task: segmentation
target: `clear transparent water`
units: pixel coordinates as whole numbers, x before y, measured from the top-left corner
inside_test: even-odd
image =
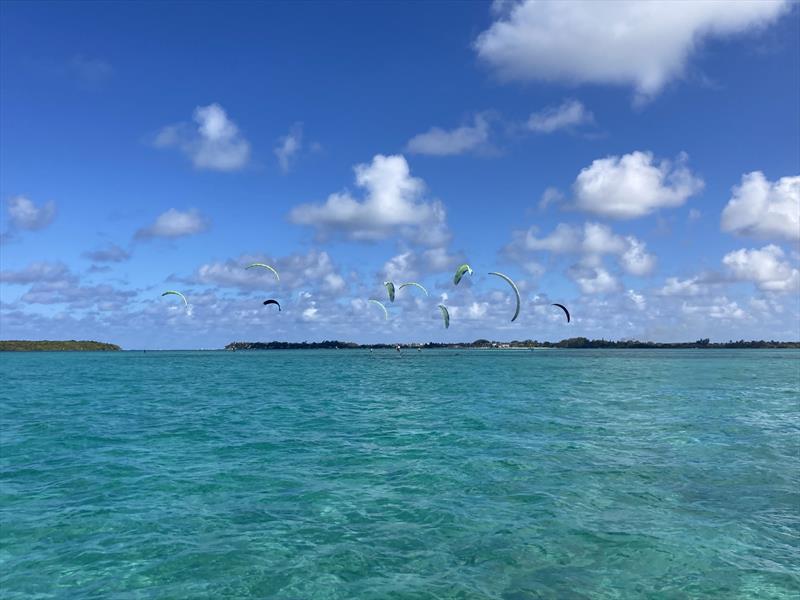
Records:
[[[0,596],[7,598],[276,598],[280,599],[397,598],[797,598],[800,587],[800,353],[793,351],[662,350],[652,351],[481,351],[375,352],[342,350],[265,352],[32,353],[0,355],[0,511]]]

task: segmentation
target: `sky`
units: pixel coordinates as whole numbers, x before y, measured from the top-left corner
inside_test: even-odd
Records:
[[[113,3],[3,2],[0,7],[0,331],[2,339],[92,339],[117,343],[127,349],[220,348],[230,341],[312,341],[401,342],[591,338],[673,341],[800,338],[800,5],[787,2],[564,2],[503,0],[494,2]],[[502,271],[518,283],[522,307],[515,322],[513,290],[490,271]],[[390,303],[383,283],[417,281],[427,288],[404,287]],[[475,272],[454,286],[453,273],[465,261]],[[281,281],[264,269],[245,269],[255,260],[275,266]],[[450,309],[451,327],[444,329],[438,304]],[[554,301],[568,306],[574,318],[568,325]],[[267,297],[280,300],[283,311],[261,304]],[[182,291],[189,306],[175,296],[160,296],[166,290]],[[369,299],[384,301],[389,319]]]

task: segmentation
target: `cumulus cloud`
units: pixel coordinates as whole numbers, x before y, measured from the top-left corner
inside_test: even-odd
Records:
[[[197,211],[193,209],[183,212],[173,208],[158,216],[155,222],[149,226],[138,230],[135,235],[136,239],[146,240],[159,237],[172,239],[195,234],[205,231],[209,225],[208,221]]]
[[[627,297],[636,308],[641,311],[645,310],[647,308],[647,304],[645,296],[641,294],[637,293],[634,290],[630,289],[626,293]]]
[[[575,254],[582,255],[584,264],[598,264],[603,255],[617,255],[620,266],[629,274],[640,276],[650,274],[656,265],[656,257],[647,252],[646,243],[633,236],[622,236],[614,233],[610,227],[599,223],[587,222],[581,227],[561,223],[547,236],[537,237],[535,228],[530,229],[522,235],[518,234],[509,249],[513,255],[519,255],[521,251],[547,251],[556,254]]]
[[[687,155],[681,155],[675,164],[666,160],[655,163],[652,153],[636,151],[622,156],[611,156],[593,161],[591,165],[581,170],[573,185],[576,205],[580,210],[616,219],[630,219],[645,216],[661,208],[680,206],[691,196],[703,189],[703,181],[691,173],[686,165]]]
[[[50,201],[42,205],[37,205],[31,200],[24,196],[15,196],[7,203],[7,210],[11,227],[18,230],[39,230],[49,225],[54,220],[56,212],[55,202]]]
[[[311,250],[305,254],[295,254],[275,258],[257,254],[242,255],[238,259],[206,263],[199,267],[189,282],[251,290],[279,287],[292,290],[303,288],[312,289],[332,295],[338,295],[345,291],[347,284],[339,268],[325,251]],[[259,269],[246,270],[246,266],[253,262],[262,262],[274,266],[282,276],[279,284],[272,273]]]
[[[450,131],[435,127],[424,133],[415,136],[407,143],[407,151],[411,153],[441,156],[462,154],[476,149],[486,144],[489,138],[490,130],[489,123],[485,115],[480,114],[475,116],[472,125],[464,125]]]
[[[67,304],[72,308],[82,308],[97,307],[102,303],[112,303],[116,306],[137,294],[133,291],[119,289],[109,284],[91,285],[82,285],[80,278],[61,262],[36,261],[29,264],[23,269],[15,271],[8,270],[0,271],[0,281],[7,284],[30,285],[28,289],[19,299],[25,304]]]
[[[579,101],[575,100],[565,100],[562,104],[556,107],[548,107],[538,112],[531,114],[527,123],[527,128],[538,133],[551,133],[561,129],[567,129],[594,122],[593,114]]]
[[[619,290],[620,286],[617,280],[607,270],[600,266],[595,267],[578,265],[571,268],[568,273],[571,278],[576,282],[581,290],[585,294],[603,294]]]
[[[392,281],[396,280],[400,281],[409,280],[415,280],[419,278],[419,273],[417,270],[416,257],[413,251],[406,251],[395,256],[386,261],[383,267],[383,274],[387,280]]]
[[[464,259],[463,255],[459,253],[455,254],[450,254],[445,247],[435,247],[424,251],[422,254],[424,264],[426,269],[435,273],[449,271],[454,263],[463,263]]]
[[[523,309],[517,322],[508,323],[513,310],[513,295],[503,282],[476,272],[474,284],[449,295],[430,285],[431,299],[414,290],[388,305],[392,318],[384,320],[382,311],[366,303],[367,297],[386,297],[379,281],[371,281],[369,290],[361,286],[353,273],[347,275],[348,290],[337,296],[313,286],[315,279],[293,278],[289,287],[290,272],[281,266],[281,283],[270,275],[243,271],[251,257],[280,265],[285,259],[256,256],[233,260],[230,276],[236,271],[262,280],[255,286],[224,286],[192,280],[180,284],[192,303],[194,316],[190,317],[179,300],[154,301],[162,287],[149,291],[137,302],[131,290],[83,284],[75,278],[65,284],[63,270],[49,271],[53,285],[36,284],[34,275],[23,278],[34,285],[19,299],[0,304],[3,333],[8,337],[77,339],[88,338],[112,341],[128,348],[203,347],[220,348],[232,340],[276,339],[301,340],[343,339],[361,342],[454,341],[482,338],[505,340],[533,337],[552,340],[578,335],[596,338],[684,341],[707,336],[715,340],[740,339],[792,339],[792,331],[785,324],[800,319],[797,294],[753,293],[740,284],[711,293],[672,297],[611,283],[615,276],[590,265],[580,265],[571,272],[582,294],[535,295],[526,290],[525,281],[515,276],[522,292]],[[266,298],[268,293],[280,299],[284,309],[280,316],[264,308],[257,298]],[[438,295],[451,310],[451,328],[444,331],[436,304]],[[566,334],[563,313],[549,303],[562,302],[573,312],[572,333]],[[300,255],[293,258],[315,271],[326,259]],[[697,283],[708,281],[708,276],[700,276]],[[9,286],[7,297],[16,289]],[[372,326],[364,328],[365,318]]]
[[[701,315],[721,320],[732,320],[736,321],[746,319],[748,314],[739,306],[738,302],[729,299],[725,296],[721,296],[702,303],[684,301],[681,308],[682,312],[688,315]]]
[[[190,158],[196,168],[223,171],[232,171],[241,169],[247,165],[250,154],[250,144],[242,135],[235,123],[229,119],[225,111],[219,104],[214,103],[207,106],[200,106],[195,109],[193,116],[195,126],[185,123],[180,123],[164,127],[157,135],[154,141],[154,146],[164,148],[173,147],[177,148]]]
[[[703,41],[757,29],[773,22],[788,9],[789,3],[783,0],[694,2],[681,4],[678,11],[672,2],[640,2],[636,0],[608,2],[588,1],[525,0],[518,2],[502,2],[502,7],[496,10],[497,20],[475,40],[475,48],[480,58],[490,65],[502,79],[509,80],[628,85],[632,85],[640,101],[656,95],[669,81],[682,76],[691,55]]]
[[[705,290],[698,277],[694,277],[685,279],[680,279],[676,277],[667,278],[663,287],[658,290],[659,294],[665,296],[694,296],[702,294]]]
[[[407,250],[395,255],[385,262],[381,274],[384,279],[395,281],[410,281],[420,279],[432,274],[451,271],[454,265],[464,262],[463,256],[459,254],[450,254],[445,247],[435,247],[419,252]]]
[[[302,315],[302,319],[305,321],[316,321],[319,317],[318,313],[319,311],[315,305],[307,308],[303,310]]]
[[[474,319],[480,319],[485,317],[488,311],[489,306],[487,302],[471,302],[467,308],[466,314],[467,318]]]
[[[25,284],[60,281],[66,280],[71,281],[75,281],[75,276],[71,274],[67,266],[61,262],[36,261],[31,263],[23,269],[15,271],[13,270],[4,270],[0,271],[0,281],[11,284]]]
[[[561,191],[554,187],[547,187],[543,193],[538,204],[539,210],[544,211],[551,205],[559,203],[564,200],[564,196]]]
[[[578,252],[582,245],[583,238],[581,229],[564,223],[559,223],[552,233],[544,237],[537,237],[537,228],[531,227],[524,235],[522,241],[522,245],[524,249],[536,251],[547,251],[557,253],[569,253]]]
[[[624,270],[630,274],[642,276],[651,273],[655,266],[655,257],[651,254],[647,253],[645,243],[638,240],[632,236],[626,237],[627,247],[620,257],[620,263]]]
[[[21,300],[29,304],[67,304],[73,308],[104,307],[120,307],[128,300],[136,295],[135,291],[119,289],[109,284],[89,285],[76,285],[74,281],[69,279],[34,283],[26,293],[22,295]]]
[[[780,292],[797,291],[800,287],[800,271],[783,260],[784,252],[780,247],[771,244],[759,249],[740,249],[726,254],[723,258],[723,263],[735,278],[744,281],[753,281],[761,291]]]
[[[289,218],[294,223],[314,227],[320,237],[339,235],[355,240],[374,241],[398,234],[428,246],[441,246],[449,239],[445,210],[440,201],[426,202],[422,201],[425,185],[421,179],[412,177],[406,159],[400,155],[390,156],[376,155],[370,164],[360,164],[355,167],[356,184],[365,190],[364,200],[359,201],[347,191],[331,194],[323,204],[300,204],[290,212]]]
[[[82,253],[84,257],[95,262],[104,263],[113,263],[124,262],[130,258],[130,252],[115,244],[112,243],[100,248]]]
[[[601,255],[604,254],[618,254],[624,252],[627,248],[625,240],[620,236],[614,234],[608,226],[596,223],[585,223],[583,229],[582,249],[584,253]],[[634,242],[642,248],[644,248],[644,242]]]
[[[303,143],[303,123],[295,123],[287,134],[278,140],[278,144],[274,150],[276,156],[280,167],[284,173],[288,173],[296,156],[301,150]]]
[[[723,231],[756,238],[769,239],[777,238],[800,242],[800,176],[783,177],[776,182],[770,182],[761,171],[755,171],[742,176],[741,185],[733,187],[732,196],[722,212],[721,225]]]

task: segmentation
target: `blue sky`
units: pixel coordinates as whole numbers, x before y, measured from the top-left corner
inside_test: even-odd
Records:
[[[102,339],[131,348],[219,347],[232,340],[448,341],[479,338],[556,340],[576,336],[662,340],[765,338],[800,338],[800,11],[795,3],[765,2],[650,3],[510,2],[480,3],[5,3],[0,7],[0,326],[2,338]],[[431,297],[406,287],[389,306],[389,321],[367,299],[386,299],[382,282],[421,281]],[[513,324],[510,287],[485,273],[498,270],[513,277],[522,291],[522,314]],[[243,267],[261,259],[279,268],[281,281]],[[476,275],[453,287],[452,272],[466,260]],[[179,289],[189,297],[189,309],[159,295],[166,289]],[[280,299],[285,309],[278,316],[260,304],[268,296]],[[452,312],[451,328],[444,331],[437,306],[442,301]],[[568,326],[550,302],[566,303],[575,317]]]

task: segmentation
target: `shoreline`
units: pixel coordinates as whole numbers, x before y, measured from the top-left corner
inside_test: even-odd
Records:
[[[232,342],[221,348],[152,349],[146,348],[123,350],[119,345],[95,341],[13,340],[0,340],[0,352],[121,352],[213,351],[320,350],[404,350],[408,351],[423,350],[518,350],[595,349],[662,349],[666,350],[685,349],[800,349],[800,341],[779,342],[773,340],[714,342],[704,339],[693,342],[645,342],[634,340],[617,341],[605,340],[590,340],[586,338],[570,338],[556,342],[541,342],[534,340],[499,342],[480,339],[472,342],[439,343],[435,342],[417,343],[390,343],[360,344],[335,340],[327,340],[320,342],[293,342],[281,341],[259,342]]]
[[[758,340],[747,341],[743,340],[716,343],[704,338],[693,342],[644,342],[636,340],[617,341],[605,340],[590,340],[586,338],[570,338],[556,342],[540,342],[536,340],[501,342],[480,339],[473,342],[441,343],[431,342],[424,343],[381,344],[359,344],[334,340],[328,340],[320,342],[290,342],[282,341],[260,342],[231,342],[224,349],[230,351],[328,349],[368,349],[372,350],[387,349],[398,349],[410,350],[423,349],[481,349],[485,350],[502,349],[526,350],[563,349],[741,349],[745,348],[760,349],[800,349],[800,341],[785,342]]]

